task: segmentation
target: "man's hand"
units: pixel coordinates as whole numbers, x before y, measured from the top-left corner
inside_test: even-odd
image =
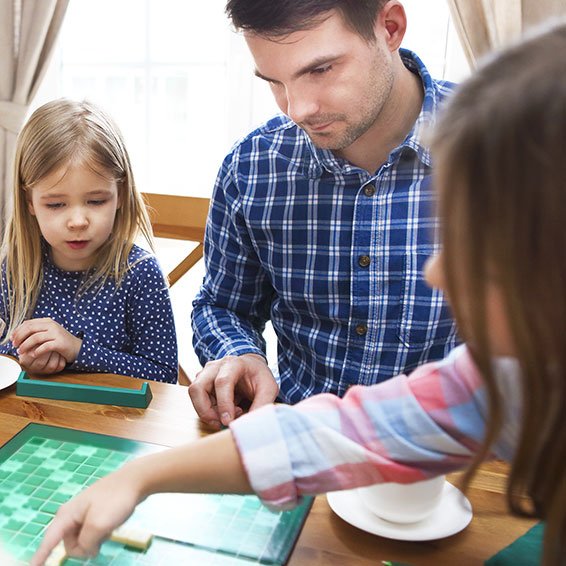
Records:
[[[53,374],[62,371],[65,367],[67,362],[63,356],[57,352],[49,352],[49,353],[35,357],[34,357],[29,354],[23,354],[19,356],[19,361],[22,368],[30,374]]]
[[[58,323],[49,318],[39,318],[25,321],[15,330],[11,337],[12,344],[16,348],[19,356],[27,361],[29,368],[30,360],[37,360],[48,354],[57,353],[68,363],[75,361],[82,344],[82,339],[76,337],[66,330]],[[57,365],[58,360],[53,359],[51,363]]]
[[[222,425],[227,426],[232,420],[242,414],[243,410],[238,404],[246,401],[251,402],[250,410],[274,402],[279,390],[277,383],[265,360],[262,356],[254,354],[246,354],[239,356],[230,356],[207,363],[204,367],[196,376],[195,380],[189,387],[189,394],[200,419],[210,425],[218,427]]]

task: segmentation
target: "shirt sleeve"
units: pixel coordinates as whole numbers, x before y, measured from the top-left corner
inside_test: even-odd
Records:
[[[87,332],[83,334],[83,343],[76,359],[68,369],[86,372],[106,372],[152,380],[173,383],[177,383],[178,367],[178,357],[176,333],[169,291],[163,274],[155,258],[150,256],[143,259],[132,266],[127,289],[126,331],[130,338],[132,346],[128,351],[119,351],[100,343],[96,336]]]
[[[483,439],[488,411],[484,388],[479,374],[464,346],[455,349],[444,361],[423,366],[408,376],[402,375],[371,387],[353,386],[342,399],[330,394],[316,395],[294,406],[278,405],[267,406],[233,421],[230,426],[252,487],[268,506],[283,508],[292,507],[301,501],[301,496],[352,488],[383,482],[409,483],[461,469],[468,465]]]
[[[242,211],[242,201],[233,172],[238,157],[229,155],[224,162],[218,175],[209,214],[205,236],[205,257],[206,275],[202,286],[193,303],[192,317],[193,335],[193,345],[201,364],[230,355],[252,353],[265,356],[265,342],[262,334],[269,316],[273,293],[270,282],[259,260],[245,223]]]

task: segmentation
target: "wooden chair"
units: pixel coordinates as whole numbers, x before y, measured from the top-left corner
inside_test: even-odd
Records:
[[[155,238],[163,238],[196,242],[197,246],[166,276],[171,287],[196,264],[203,256],[203,249],[204,235],[210,200],[206,198],[150,193],[142,193],[148,209]],[[179,365],[179,383],[183,385],[189,385],[190,381],[185,371]]]

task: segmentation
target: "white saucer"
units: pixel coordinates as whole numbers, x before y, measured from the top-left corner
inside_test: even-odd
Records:
[[[10,386],[17,381],[22,370],[19,364],[13,359],[7,356],[0,355],[0,390],[6,388]]]
[[[422,541],[440,539],[454,534],[464,529],[470,522],[472,518],[472,510],[470,502],[460,491],[449,482],[445,482],[441,501],[439,505],[430,516],[419,522],[404,524],[390,522],[379,518],[368,509],[362,500],[357,490],[340,491],[328,493],[327,498],[329,505],[336,514],[344,520],[354,526],[373,534],[392,539],[411,541]]]

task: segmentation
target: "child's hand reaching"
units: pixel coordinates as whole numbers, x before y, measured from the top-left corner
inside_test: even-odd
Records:
[[[76,359],[82,344],[82,339],[76,337],[66,330],[58,323],[49,318],[28,319],[14,331],[11,337],[12,344],[17,350],[22,365],[26,370],[38,373],[54,373],[62,370],[66,363],[71,363]]]
[[[143,498],[137,488],[135,479],[123,468],[105,477],[92,485],[65,504],[60,507],[46,531],[41,544],[30,562],[31,566],[40,566],[46,561],[50,553],[60,541],[64,541],[67,554],[76,557],[93,557],[97,555],[101,544],[110,537],[113,531],[127,520],[139,502]]]

